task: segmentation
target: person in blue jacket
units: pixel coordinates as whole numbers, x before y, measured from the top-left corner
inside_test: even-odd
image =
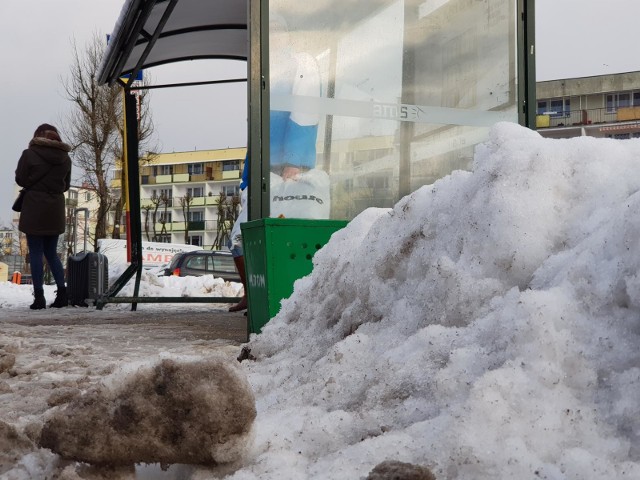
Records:
[[[295,180],[301,174],[315,168],[316,160],[316,143],[319,119],[319,114],[270,110],[270,171],[284,181]],[[272,98],[279,95],[291,97],[296,96],[320,96],[320,75],[316,60],[309,54],[293,52],[289,39],[286,21],[279,14],[272,14],[270,20],[270,39],[271,83],[270,94]],[[228,244],[244,287],[244,294],[239,303],[228,308],[230,312],[244,311],[248,308],[245,265],[240,224],[247,221],[247,202],[249,182],[249,153],[245,158],[240,186],[241,194],[241,211],[233,227]]]
[[[304,112],[296,109],[292,111],[270,111],[270,161],[271,171],[286,180],[294,178],[299,174],[314,168],[316,164],[316,141],[320,114],[313,112]],[[294,99],[298,97],[318,97],[322,94],[319,68],[316,59],[307,53],[301,52],[294,52],[289,35],[287,23],[281,15],[272,12],[270,19],[270,95],[272,99],[282,96]]]

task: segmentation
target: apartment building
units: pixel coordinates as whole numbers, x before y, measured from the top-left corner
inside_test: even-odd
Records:
[[[230,148],[225,149],[156,154],[142,158],[140,165],[140,195],[142,231],[143,240],[170,243],[182,243],[201,246],[206,249],[212,248],[219,249],[226,244],[226,229],[232,225],[233,219],[220,214],[221,198],[229,202],[233,197],[237,203],[239,196],[239,184],[247,148]],[[115,190],[121,189],[122,181],[122,167],[116,170],[111,186]],[[123,226],[120,233],[124,233],[125,218],[121,218],[118,223]]]
[[[13,254],[16,249],[15,243],[16,241],[17,233],[14,228],[0,227],[0,255],[9,255]]]
[[[627,139],[640,137],[640,71],[616,74],[554,80],[537,83],[537,109],[536,126],[539,133],[543,136],[551,138],[568,138],[585,135],[601,138]]]

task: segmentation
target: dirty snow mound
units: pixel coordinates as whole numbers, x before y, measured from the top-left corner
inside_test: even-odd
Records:
[[[56,409],[46,421],[40,437],[40,445],[68,459],[95,464],[130,465],[135,463],[190,464],[211,464],[231,462],[241,458],[248,443],[256,413],[254,396],[242,371],[225,359],[215,358],[189,362],[164,359],[153,365],[142,366],[128,374],[113,377],[74,399],[64,408]]]

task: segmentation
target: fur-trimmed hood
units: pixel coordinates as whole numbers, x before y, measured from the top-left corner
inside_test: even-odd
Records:
[[[40,146],[59,149],[65,152],[70,152],[72,147],[69,145],[63,142],[55,140],[42,137],[34,137],[29,143],[30,147],[35,145]]]

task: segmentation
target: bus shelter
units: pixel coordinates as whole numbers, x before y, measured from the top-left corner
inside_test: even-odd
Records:
[[[316,220],[350,220],[368,207],[390,207],[406,195],[456,170],[470,168],[475,145],[485,140],[492,124],[507,120],[535,128],[535,104],[534,0],[370,0],[366,2],[274,0],[127,0],[124,5],[102,63],[98,82],[123,84],[126,101],[126,181],[129,200],[132,264],[103,300],[112,301],[119,288],[142,269],[137,140],[133,80],[141,69],[172,62],[229,58],[247,62],[249,203],[249,222],[276,217]]]

